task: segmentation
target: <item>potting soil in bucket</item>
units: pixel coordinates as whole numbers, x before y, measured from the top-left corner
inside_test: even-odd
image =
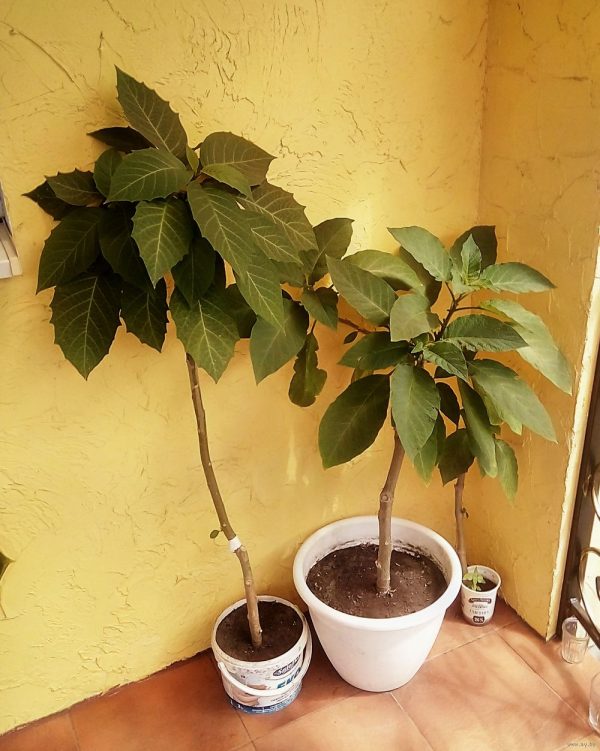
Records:
[[[216,622],[212,636],[212,649],[220,671],[225,691],[233,707],[247,713],[260,714],[275,712],[291,704],[300,691],[303,678],[310,663],[312,648],[310,633],[306,619],[294,605],[280,598],[261,596],[259,600],[259,613],[263,630],[263,646],[259,651],[251,647],[244,599],[239,601],[223,612]]]

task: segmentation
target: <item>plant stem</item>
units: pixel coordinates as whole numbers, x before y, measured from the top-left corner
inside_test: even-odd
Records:
[[[464,518],[465,512],[463,506],[463,496],[465,480],[465,475],[463,472],[457,479],[455,485],[455,512],[456,534],[456,549],[461,564],[463,576],[467,570],[466,546],[465,544],[464,525]]]
[[[366,329],[359,326],[350,320],[343,318],[338,318],[339,322],[344,324],[349,327],[359,332],[366,334],[373,333]]]
[[[379,541],[378,556],[376,564],[377,572],[377,591],[379,595],[385,595],[391,593],[390,580],[390,568],[392,548],[391,522],[394,497],[398,479],[405,453],[396,430],[394,428],[394,449],[387,477],[379,498],[379,510],[378,514],[379,530]]]
[[[451,290],[450,290],[453,299],[452,303],[449,308],[447,314],[442,323],[440,328],[435,337],[435,340],[438,341],[443,335],[452,317],[458,308],[459,304],[466,295],[462,295],[454,296]]]
[[[228,541],[234,540],[237,536],[230,523],[217,481],[210,456],[206,422],[206,415],[202,400],[199,382],[197,366],[192,356],[186,353],[186,359],[196,420],[201,461],[208,488],[214,505],[221,529]],[[253,576],[246,547],[241,544],[235,551],[242,569],[250,632],[253,648],[258,649],[262,644],[262,631],[259,618],[258,607],[258,600]]]

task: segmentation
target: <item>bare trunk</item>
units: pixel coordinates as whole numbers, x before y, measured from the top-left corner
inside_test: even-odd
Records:
[[[250,632],[253,648],[259,648],[262,644],[262,630],[260,624],[258,609],[258,601],[252,572],[246,548],[240,543],[229,521],[225,506],[220,492],[210,456],[206,423],[206,415],[201,396],[197,367],[192,355],[186,354],[186,358],[193,402],[196,419],[201,461],[207,484],[218,518],[221,530],[230,543],[230,549],[236,553],[242,569]]]
[[[394,449],[387,477],[379,498],[379,510],[378,514],[379,528],[379,541],[378,558],[376,563],[377,571],[377,591],[379,595],[390,594],[390,568],[392,548],[391,523],[394,497],[400,471],[405,453],[397,433],[394,428]]]
[[[466,548],[464,530],[464,519],[463,496],[465,480],[465,474],[461,474],[457,479],[455,485],[455,512],[456,534],[456,550],[461,564],[463,576],[467,570]]]

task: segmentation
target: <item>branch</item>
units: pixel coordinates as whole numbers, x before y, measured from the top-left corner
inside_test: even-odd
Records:
[[[351,328],[361,333],[368,334],[373,332],[359,326],[350,320],[343,318],[338,318],[339,322],[346,325]]]
[[[455,513],[456,535],[456,550],[461,564],[463,575],[467,572],[467,568],[466,548],[464,530],[464,519],[465,511],[462,504],[465,480],[465,475],[463,472],[457,479],[455,485]]]

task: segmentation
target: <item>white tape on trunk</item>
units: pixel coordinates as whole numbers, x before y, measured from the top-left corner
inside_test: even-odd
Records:
[[[230,552],[235,553],[238,549],[242,547],[242,544],[240,540],[236,535],[233,539],[229,540],[228,541],[228,545]]]

